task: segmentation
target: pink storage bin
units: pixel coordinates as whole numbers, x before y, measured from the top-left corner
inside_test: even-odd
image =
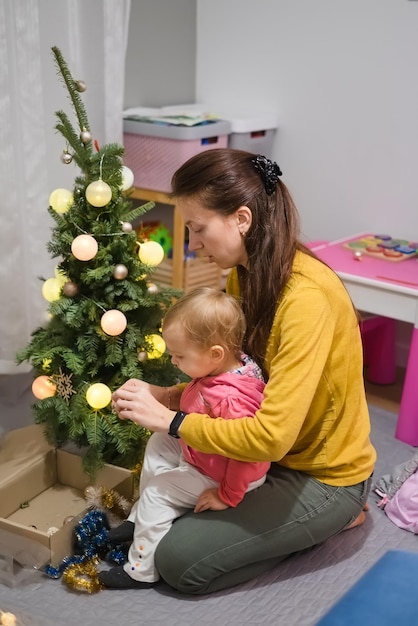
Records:
[[[123,141],[125,150],[124,159],[124,164],[131,169],[134,175],[134,186],[138,187],[166,192],[171,192],[171,178],[175,171],[192,156],[209,149],[227,147],[230,130],[230,123],[222,120],[207,124],[190,127],[163,125],[124,119],[124,132]]]

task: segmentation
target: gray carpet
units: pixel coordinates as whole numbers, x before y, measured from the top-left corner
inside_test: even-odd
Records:
[[[131,626],[137,624],[163,626],[190,626],[195,624],[224,626],[255,625],[312,626],[387,550],[396,549],[418,552],[417,536],[394,526],[376,504],[377,497],[370,495],[370,508],[366,523],[359,528],[340,534],[323,545],[293,557],[275,569],[251,582],[227,591],[200,597],[182,596],[164,586],[148,590],[102,591],[92,596],[72,591],[59,580],[52,580],[39,575],[33,582],[17,588],[10,588],[0,583],[0,610],[13,612],[18,618],[18,626],[88,626],[105,625]],[[390,472],[394,466],[407,460],[415,452],[413,448],[394,439],[396,416],[371,405],[372,438],[378,452],[375,478]],[[0,424],[3,429],[10,429],[10,420],[5,421],[4,416],[12,417],[13,428],[31,423],[22,418],[22,412],[17,416],[5,402],[0,378]],[[22,386],[16,397],[25,403],[30,378],[22,377]],[[370,597],[370,604],[383,602],[382,598]],[[30,420],[30,410],[26,414]]]

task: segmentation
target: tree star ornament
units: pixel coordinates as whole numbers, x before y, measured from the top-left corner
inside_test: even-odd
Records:
[[[76,392],[72,384],[72,373],[68,374],[63,373],[61,367],[59,369],[59,374],[53,375],[51,378],[54,382],[56,386],[56,391],[57,395],[64,399],[68,405],[71,395],[76,394]]]

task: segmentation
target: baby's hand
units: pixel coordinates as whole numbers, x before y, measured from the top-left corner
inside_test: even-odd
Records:
[[[223,510],[229,508],[219,497],[217,488],[209,488],[201,493],[199,497],[196,505],[193,512],[198,513],[207,510]]]

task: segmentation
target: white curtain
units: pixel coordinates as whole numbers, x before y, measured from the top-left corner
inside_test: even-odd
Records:
[[[78,173],[74,164],[62,165],[60,156],[65,146],[54,128],[56,122],[55,111],[62,109],[72,118],[72,109],[64,87],[58,78],[51,51],[53,45],[60,49],[74,78],[86,81],[87,89],[83,96],[93,136],[100,144],[122,141],[122,120],[125,66],[130,8],[130,0],[0,0],[0,374],[18,373],[30,370],[28,363],[16,367],[16,353],[27,345],[32,331],[45,322],[48,303],[42,298],[40,277],[47,278],[53,275],[58,260],[50,258],[46,248],[53,224],[47,210],[49,194],[57,187],[71,188]]]

